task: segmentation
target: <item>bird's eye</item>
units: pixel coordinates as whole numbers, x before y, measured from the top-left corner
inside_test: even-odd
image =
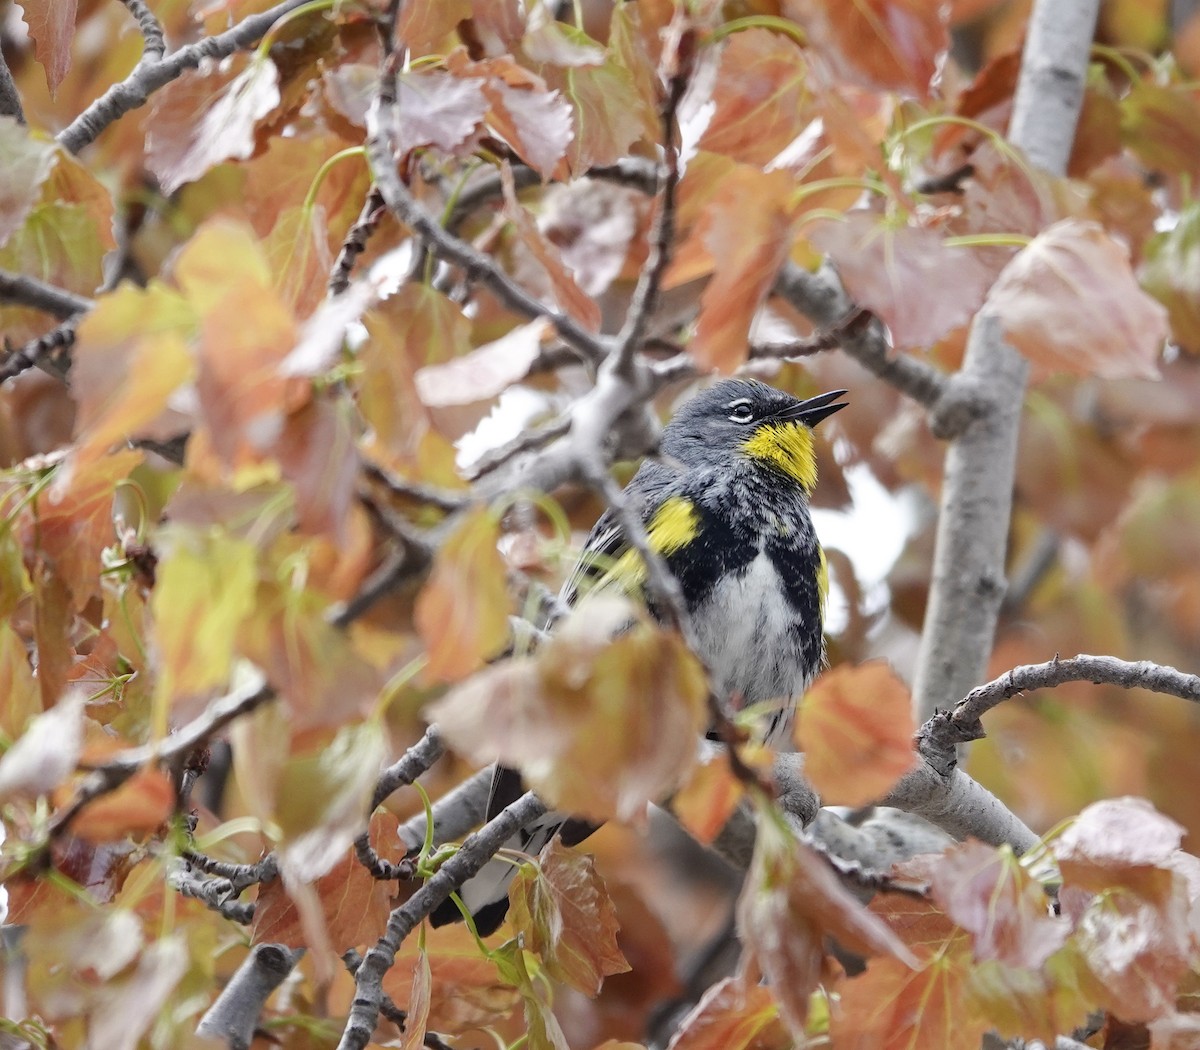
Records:
[[[751,422],[754,417],[754,413],[748,400],[743,399],[734,402],[729,405],[729,409],[730,413],[728,418],[733,422],[743,424]]]

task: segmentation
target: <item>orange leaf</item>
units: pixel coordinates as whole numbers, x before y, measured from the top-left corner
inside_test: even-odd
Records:
[[[486,661],[501,651],[508,639],[508,601],[504,560],[498,552],[499,525],[495,515],[483,507],[467,513],[437,551],[429,578],[418,598],[414,613],[415,626],[429,653],[425,673],[431,681],[446,682],[458,681],[483,666]]]
[[[748,982],[741,977],[726,977],[709,988],[696,1006],[682,1021],[670,1044],[670,1050],[785,1050],[795,1044],[779,1020],[779,1010],[771,991],[766,985]]]
[[[1009,262],[991,289],[986,306],[1000,318],[1006,339],[1027,357],[1040,377],[1064,371],[1079,375],[1094,375],[1104,379],[1158,378],[1158,356],[1168,331],[1166,309],[1140,289],[1131,271],[1127,254],[1097,223],[1067,219],[1047,228]]]
[[[137,836],[155,831],[174,811],[176,798],[174,787],[166,774],[154,768],[143,768],[114,791],[89,803],[70,824],[72,832],[93,843],[100,843],[130,835]]]
[[[688,779],[672,799],[670,810],[688,832],[701,843],[710,845],[722,830],[744,795],[744,784],[733,774],[727,754],[711,750],[703,756]]]
[[[691,352],[701,366],[730,374],[746,360],[750,323],[765,300],[790,249],[792,237],[792,212],[788,199],[794,179],[784,171],[765,172],[746,166],[737,166],[725,177],[702,218],[701,235],[714,260],[714,274],[701,296],[701,307]]]
[[[596,873],[593,858],[564,846],[556,835],[541,852],[537,866],[523,864],[510,889],[510,921],[524,937],[524,945],[541,956],[548,975],[590,996],[598,995],[605,976],[629,971],[630,967],[617,944],[618,924],[615,909],[600,876]]]
[[[805,752],[805,773],[822,797],[833,803],[858,806],[881,798],[917,762],[912,740],[915,731],[908,690],[885,663],[876,661],[856,667],[845,664],[822,676],[803,700],[797,732],[798,747]]]

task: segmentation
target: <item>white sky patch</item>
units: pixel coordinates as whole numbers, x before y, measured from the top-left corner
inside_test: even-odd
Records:
[[[471,431],[465,434],[456,442],[458,468],[468,470],[483,456],[517,438],[535,418],[545,413],[549,405],[547,397],[544,393],[515,384],[504,391],[490,413]]]
[[[913,527],[913,515],[905,500],[892,494],[882,486],[864,463],[845,468],[845,475],[852,499],[851,507],[844,512],[813,508],[812,515],[822,545],[843,551],[853,564],[865,597],[869,600],[879,595],[879,590],[903,549]],[[832,575],[825,627],[832,634],[844,629],[849,617],[847,599]]]

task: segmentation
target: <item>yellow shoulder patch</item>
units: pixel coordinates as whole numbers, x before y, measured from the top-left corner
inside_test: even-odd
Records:
[[[815,489],[817,481],[816,457],[811,429],[801,423],[783,422],[762,424],[742,446],[742,450],[750,457],[768,462],[795,480],[807,494]]]
[[[823,620],[825,613],[829,587],[829,579],[827,559],[823,549],[819,544],[817,548],[819,560],[817,580],[818,586],[818,596],[820,612]]]
[[[699,512],[693,501],[681,496],[673,496],[665,500],[652,517],[647,527],[647,535],[651,549],[663,556],[668,556],[684,547],[698,535],[700,524]],[[625,589],[631,590],[642,585],[645,580],[645,567],[636,549],[630,548],[618,558],[601,582],[601,586],[618,585]]]

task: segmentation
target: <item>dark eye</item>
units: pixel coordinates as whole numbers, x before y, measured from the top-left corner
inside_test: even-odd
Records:
[[[743,424],[751,422],[754,418],[754,413],[748,400],[743,399],[733,402],[728,406],[730,414],[728,418],[735,423]]]

